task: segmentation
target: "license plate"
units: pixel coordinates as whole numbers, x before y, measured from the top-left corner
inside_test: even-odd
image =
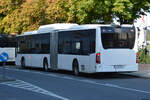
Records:
[[[123,65],[116,65],[114,66],[116,69],[120,69],[124,67]]]

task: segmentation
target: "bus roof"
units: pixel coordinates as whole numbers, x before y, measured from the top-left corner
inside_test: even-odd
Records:
[[[132,27],[134,25],[128,24],[117,25],[115,24],[84,24],[83,26],[96,27],[107,26],[111,26],[109,27],[113,26],[116,27],[114,26],[127,27]]]
[[[88,29],[92,29],[103,26],[108,26],[109,27],[113,26],[114,27],[119,25],[109,24],[86,24],[80,25],[76,24],[62,23],[55,23],[57,24],[52,24],[40,26],[38,30],[26,32],[24,32],[24,35],[17,35],[20,36],[29,35],[36,34],[47,33],[55,31],[63,31],[68,30],[66,31],[71,30],[77,30]],[[127,27],[131,27],[134,25],[124,24],[119,26]]]

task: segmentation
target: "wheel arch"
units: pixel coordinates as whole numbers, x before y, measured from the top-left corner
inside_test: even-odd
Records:
[[[26,57],[22,56],[20,61],[20,65],[23,69],[25,66],[25,58]]]
[[[43,65],[46,60],[48,64],[48,60],[47,57],[44,57],[43,60]]]
[[[21,58],[21,61],[25,60],[25,57],[23,55]]]
[[[77,58],[74,58],[72,62],[72,71],[74,68],[74,63],[76,62],[78,66],[77,66],[79,70],[79,63]]]

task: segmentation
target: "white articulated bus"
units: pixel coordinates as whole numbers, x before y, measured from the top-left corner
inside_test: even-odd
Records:
[[[45,70],[49,69],[58,70],[66,70],[73,71],[76,76],[81,72],[87,73],[106,72],[127,72],[138,71],[137,45],[137,35],[135,27],[131,25],[111,26],[113,25],[87,25],[65,24],[53,24],[51,25],[42,26],[36,31],[32,32],[28,32],[24,35],[18,36],[18,47],[17,51],[18,51],[16,59],[16,65],[19,65],[23,67],[27,66],[38,67],[44,68]]]

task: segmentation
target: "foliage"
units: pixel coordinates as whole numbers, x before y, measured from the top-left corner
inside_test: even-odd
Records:
[[[115,0],[114,4],[113,11],[117,17],[119,17],[121,23],[133,23],[134,19],[138,18],[139,16],[140,18],[140,14],[144,14],[143,11],[144,10],[144,11],[148,11],[150,6],[150,1],[148,0]],[[141,10],[142,8],[143,10]]]
[[[55,23],[76,23],[80,24],[97,23],[100,21],[104,21],[106,23],[110,23],[114,17],[118,17],[121,24],[124,23],[133,23],[133,22],[136,18],[140,17],[139,15],[144,11],[148,11],[150,6],[150,1],[148,0],[0,0],[0,33],[16,33],[20,34],[24,32],[25,31],[33,30],[37,29],[40,25]]]
[[[140,49],[138,52],[139,56],[138,54],[139,59],[139,63],[146,64],[150,64],[150,56],[147,52],[146,54],[146,49]]]
[[[19,8],[24,1],[25,0],[0,0],[0,20],[1,20],[6,16],[11,13],[16,9]]]
[[[27,2],[26,1],[23,5],[22,3],[21,9],[16,9],[10,14],[9,14],[4,18],[3,19],[0,24],[0,30],[3,30],[1,31],[0,32],[2,32],[2,31],[6,33],[12,32],[10,33],[21,33],[25,31],[37,29],[40,26],[38,25],[46,24],[47,21],[46,20],[45,8],[46,9],[45,1],[41,0],[31,0]]]
[[[146,38],[148,39],[145,40],[150,41],[150,30],[147,30],[147,34]]]
[[[112,21],[111,2],[110,0],[101,1],[97,0],[72,0],[69,4],[68,21],[66,22],[71,22],[81,24],[96,23],[97,23],[97,20],[103,21],[110,22]]]

